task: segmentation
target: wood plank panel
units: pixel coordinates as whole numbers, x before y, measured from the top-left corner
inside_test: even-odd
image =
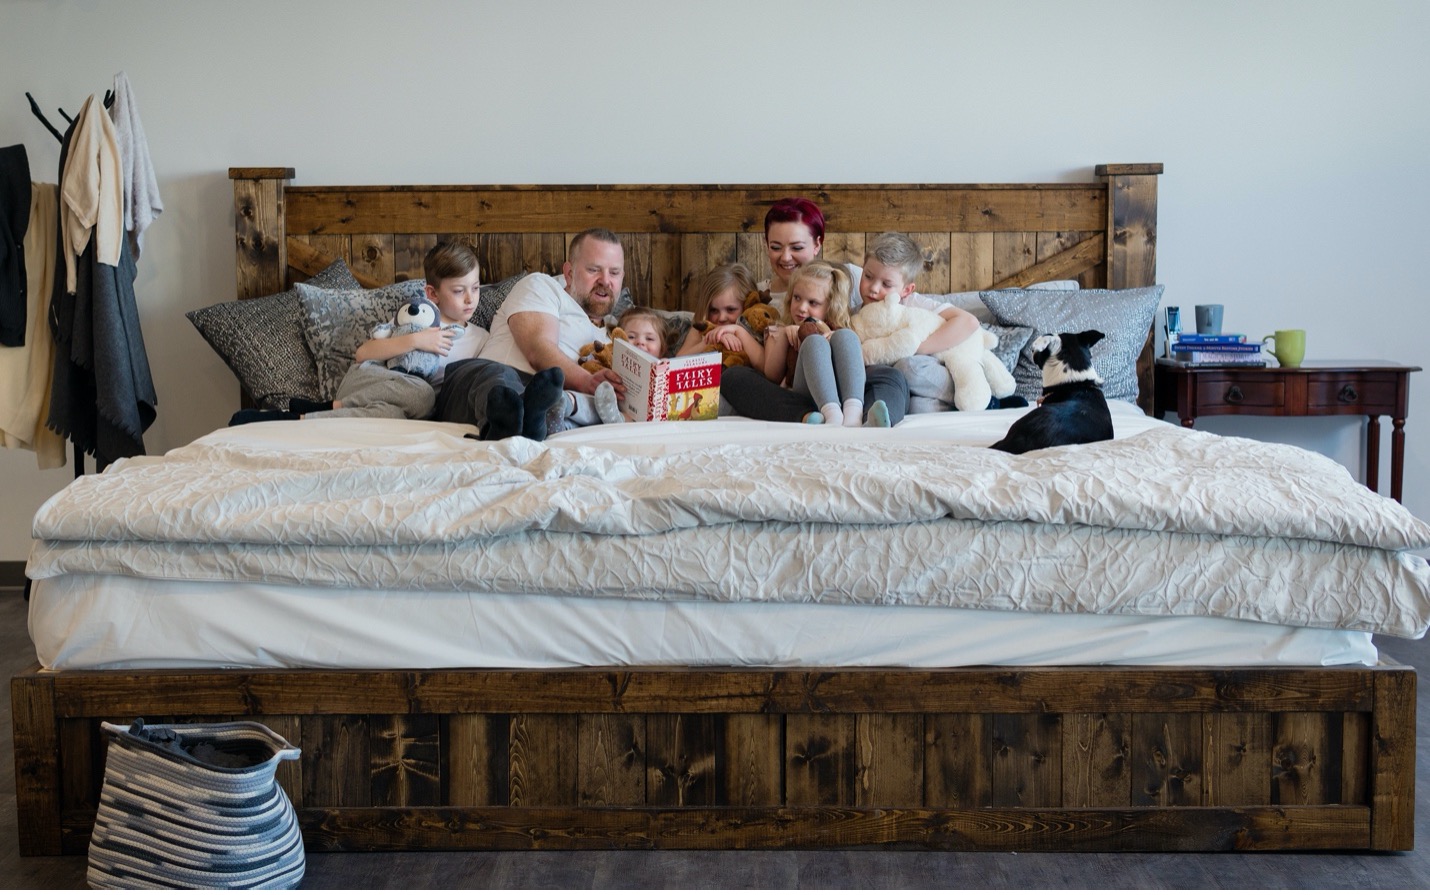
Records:
[[[1202,755],[1204,746],[1203,716],[1194,714],[1164,714],[1150,713],[1133,716],[1131,750],[1134,772],[1132,797],[1134,805],[1167,807],[1178,806],[1198,806],[1204,804],[1203,793]]]
[[[737,234],[736,261],[745,265],[751,272],[757,283],[769,278],[771,271],[763,230],[755,232],[744,232]]]
[[[1365,713],[1344,713],[1343,718],[1342,769],[1342,783],[1341,804],[1368,804],[1368,795],[1371,739],[1370,734],[1370,716]]]
[[[359,234],[351,236],[350,247],[351,260],[350,267],[354,273],[362,275],[384,285],[393,283],[395,278],[394,238],[393,234]]]
[[[1062,794],[1061,717],[1055,714],[1038,713],[1034,714],[995,714],[991,716],[992,738],[991,764],[992,776],[992,802],[995,807],[1057,807]]]
[[[513,806],[571,806],[577,803],[578,733],[577,717],[573,715],[539,714],[516,714],[511,717],[509,745],[509,804]]]
[[[716,757],[717,730],[722,719],[716,716],[684,714],[646,715],[648,742],[645,782],[645,794],[649,805],[691,807],[718,804]]]
[[[1272,718],[1274,734],[1272,749],[1272,803],[1311,805],[1334,803],[1339,800],[1341,791],[1340,752],[1342,745],[1342,715],[1338,713],[1281,713]]]
[[[476,250],[483,275],[483,282],[497,282],[517,273],[523,273],[523,240],[521,234],[501,233],[478,233],[469,237]],[[491,271],[489,280],[486,272]]]
[[[22,856],[62,854],[60,797],[61,789],[60,770],[62,761],[53,677],[31,673],[11,678],[11,706],[16,798],[16,808],[20,821],[18,828],[19,851]]]
[[[275,771],[275,779],[288,796],[295,808],[304,807],[304,792],[302,784],[302,763],[300,755],[299,760],[280,762]],[[303,749],[301,719],[294,715],[257,715],[248,719],[264,725],[301,750]]]
[[[697,233],[681,235],[679,239],[681,257],[680,266],[679,303],[676,308],[695,311],[694,286],[704,273],[715,266],[736,261],[736,235],[732,233]]]
[[[236,285],[238,299],[255,298],[281,292],[286,286],[284,277],[287,264],[285,231],[284,178],[236,178],[233,183],[236,245]]]
[[[400,234],[393,237],[393,282],[411,279],[425,279],[424,261],[426,254],[438,244],[440,238],[435,234]],[[481,282],[488,282],[487,270],[484,266],[479,272]]]
[[[856,803],[854,776],[856,768],[855,724],[853,715],[809,714],[791,714],[786,717],[786,804],[790,806],[850,806]]]
[[[604,713],[578,715],[578,798],[581,805],[629,806],[646,804],[647,727],[646,716]]]
[[[626,234],[621,236],[624,253],[624,288],[629,289],[635,304],[656,307],[664,307],[665,296],[655,294],[651,285],[651,234]]]
[[[995,283],[1010,282],[1015,276],[1036,263],[1036,234],[1029,232],[1005,232],[993,234],[993,274]]]
[[[717,772],[722,778],[718,790],[723,793],[723,803],[733,806],[773,806],[783,804],[783,758],[784,716],[745,713],[725,716],[723,735],[717,749]]]
[[[925,783],[923,804],[930,808],[976,808],[992,805],[992,728],[990,716],[976,713],[942,713],[925,715],[924,728],[924,753]]]
[[[919,273],[915,281],[918,291],[930,294],[944,294],[954,291],[952,287],[952,247],[953,235],[947,232],[919,232],[907,234],[922,251],[924,258],[923,270]]]
[[[560,277],[567,252],[567,243],[562,233],[520,233],[521,254],[519,270],[498,271],[491,283],[518,273],[538,272]]]
[[[681,238],[674,234],[649,234],[650,246],[650,270],[648,288],[649,300],[657,307],[672,309],[684,308],[685,297],[681,290],[682,271]]]
[[[862,713],[855,716],[855,804],[866,807],[896,806],[917,806],[922,804],[924,784],[923,716],[918,714],[892,714]]]
[[[1117,807],[1131,804],[1131,779],[1130,750],[1131,718],[1123,713],[1077,713],[1064,716],[1062,728],[1062,788],[1061,805],[1070,808],[1093,807]]]
[[[301,721],[302,739],[306,745],[300,760],[302,764],[303,804],[312,807],[363,807],[371,805],[371,757],[368,719],[366,715],[305,716]]]
[[[755,813],[739,808],[669,809],[434,809],[408,813],[393,809],[360,809],[342,812],[307,810],[299,813],[309,851],[498,849],[505,850],[652,849],[844,848],[895,844],[968,851],[1178,852],[1366,848],[1369,810],[1362,806],[1310,808],[1279,806],[1237,809],[984,809],[976,811],[794,807]]]
[[[60,766],[59,791],[61,812],[97,809],[107,755],[108,736],[103,733],[98,719],[79,718],[60,720],[58,732],[59,747],[65,759]]]
[[[444,763],[443,778],[446,789],[445,804],[456,806],[481,806],[504,805],[509,803],[508,777],[510,718],[503,714],[454,714],[442,717],[445,725],[444,745],[440,755]]]
[[[950,279],[948,292],[976,291],[991,287],[995,280],[994,244],[995,233],[951,233],[950,238]],[[920,286],[923,291],[933,292]]]
[[[778,712],[868,710],[871,692],[879,694],[879,710],[893,712],[1099,712],[1116,705],[1121,711],[1370,711],[1374,696],[1374,680],[1385,672],[1358,668],[1149,669],[1128,668],[951,669],[857,669],[851,670],[689,669],[434,670],[430,671],[226,670],[183,672],[121,671],[56,677],[55,710],[62,717],[105,715],[127,717],[172,714],[265,714],[453,712]]]
[[[370,749],[371,804],[375,806],[430,806],[442,804],[440,773],[441,766],[439,720],[435,714],[373,716],[369,717]]]
[[[1207,726],[1208,740],[1205,754],[1207,763],[1206,788],[1207,804],[1216,806],[1261,805],[1271,804],[1272,747],[1273,733],[1271,719],[1267,716],[1250,713],[1222,713],[1209,716]]]
[[[862,266],[866,243],[866,236],[863,232],[827,231],[820,254],[822,258],[834,263],[850,263]]]
[[[1385,850],[1407,850],[1414,847],[1414,784],[1416,749],[1415,709],[1417,678],[1412,668],[1383,669],[1376,676],[1376,701],[1372,719],[1371,786],[1372,829],[1370,847]]]
[[[520,232],[574,233],[591,226],[604,226],[617,232],[759,232],[766,209],[776,200],[794,194],[806,195],[822,207],[832,232],[988,232],[1022,230],[1100,230],[1106,222],[1107,189],[1101,186],[1041,184],[986,187],[923,185],[899,185],[659,187],[636,186],[608,188],[550,186],[514,187],[288,187],[285,195],[289,234]]]

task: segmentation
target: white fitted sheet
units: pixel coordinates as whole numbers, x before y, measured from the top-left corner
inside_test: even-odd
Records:
[[[635,665],[878,666],[935,667],[978,665],[1304,665],[1375,664],[1377,653],[1370,634],[1210,618],[1044,614],[911,606],[809,605],[646,601],[471,593],[395,591],[138,579],[123,576],[74,574],[35,582],[28,622],[41,664],[49,670],[224,667],[325,668],[550,667]]]

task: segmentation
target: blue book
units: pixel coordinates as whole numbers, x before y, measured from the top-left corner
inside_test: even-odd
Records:
[[[1223,346],[1245,344],[1246,336],[1242,334],[1205,335],[1193,333],[1182,333],[1176,342],[1194,346]]]
[[[1195,343],[1179,340],[1172,345],[1172,352],[1205,351],[1232,353],[1259,353],[1262,349],[1261,343]]]

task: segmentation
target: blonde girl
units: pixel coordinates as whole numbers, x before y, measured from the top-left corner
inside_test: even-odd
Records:
[[[757,289],[753,275],[745,265],[738,263],[727,263],[715,267],[706,272],[697,283],[695,298],[699,306],[703,308],[703,321],[713,326],[703,334],[691,328],[676,355],[695,354],[713,350],[718,346],[731,351],[743,352],[757,370],[762,367],[763,349],[757,336],[740,323],[746,297]]]
[[[818,410],[806,416],[805,422],[860,427],[863,423],[863,396],[866,376],[859,337],[848,327],[851,279],[845,267],[815,258],[791,273],[781,324],[771,326],[765,338],[763,369],[766,378],[813,399]],[[808,324],[814,324],[819,333],[800,338],[801,328],[809,329]]]

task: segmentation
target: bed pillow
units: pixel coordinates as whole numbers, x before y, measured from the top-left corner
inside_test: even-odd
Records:
[[[260,408],[286,410],[291,398],[317,399],[320,393],[317,371],[303,336],[303,311],[296,288],[261,298],[225,302],[187,312],[186,316],[236,376],[243,387]],[[361,286],[341,259],[306,281],[309,285],[330,289],[355,289]]]
[[[380,323],[390,322],[399,307],[425,294],[425,280],[412,279],[376,289],[324,289],[305,284],[296,285],[303,312],[303,336],[316,367],[321,400],[331,400],[341,380],[351,365],[357,348],[371,337],[371,330]]]
[[[497,312],[517,282],[528,274],[519,273],[495,283],[483,284],[480,288],[478,302],[470,322],[484,329],[489,330]]]
[[[1104,381],[1103,390],[1108,399],[1136,403],[1138,396],[1137,361],[1148,336],[1164,287],[1156,285],[1122,290],[1084,289],[1066,292],[1014,289],[982,292],[980,296],[1001,325],[1033,327],[1035,334],[1073,332],[1094,329],[1104,332],[1105,338],[1092,347],[1093,363]],[[1031,345],[1024,345],[1013,373],[1018,386],[1017,393],[1032,402],[1041,395],[1041,372],[1033,361]]]
[[[915,413],[954,410],[953,398],[954,394],[952,379],[942,362],[929,355],[916,355],[898,362],[894,366],[903,373],[908,381],[911,400],[908,412]],[[1033,336],[1033,328],[1020,326],[1004,326],[997,324],[984,324],[983,328],[998,336],[999,342],[992,352],[1010,372],[1014,370],[1023,349]]]
[[[984,325],[995,322],[992,313],[980,298],[982,291],[967,291],[944,294],[923,294],[925,297],[941,303],[953,305],[971,313]],[[1054,280],[1032,284],[1025,288],[1036,290],[1068,291],[1080,289],[1080,285],[1077,280]]]

